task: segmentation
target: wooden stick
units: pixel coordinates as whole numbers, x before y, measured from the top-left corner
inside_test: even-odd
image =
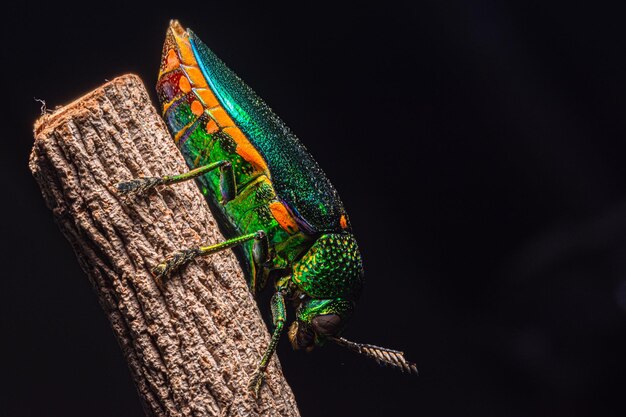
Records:
[[[30,167],[59,226],[72,245],[83,268],[92,282],[127,360],[147,414],[158,416],[299,416],[295,399],[281,372],[277,357],[272,361],[260,398],[255,400],[247,386],[269,340],[268,332],[233,253],[227,251],[196,261],[171,277],[159,288],[149,270],[168,254],[178,249],[222,241],[216,222],[195,183],[190,182],[159,188],[139,197],[120,197],[113,186],[116,182],[142,176],[156,176],[187,171],[186,164],[173,142],[139,78],[133,75],[125,75],[110,82],[69,105],[39,119],[35,125],[35,142],[30,160]],[[63,279],[63,272],[57,271],[55,279]]]

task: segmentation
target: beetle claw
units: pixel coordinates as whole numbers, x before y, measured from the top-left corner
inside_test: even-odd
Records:
[[[158,185],[163,183],[163,179],[158,177],[145,177],[141,178],[138,178],[123,182],[116,183],[116,187],[118,192],[123,195],[136,195],[145,193],[148,190]]]
[[[173,272],[192,260],[199,254],[199,250],[196,248],[192,249],[188,249],[175,252],[166,257],[164,261],[158,264],[152,271],[156,278],[161,280],[169,276]]]
[[[262,384],[263,384],[265,374],[264,370],[260,369],[257,369],[253,375],[248,386],[248,388],[252,391],[255,398],[258,398]]]

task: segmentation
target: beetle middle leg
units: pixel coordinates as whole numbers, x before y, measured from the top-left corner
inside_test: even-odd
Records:
[[[233,238],[216,244],[205,246],[200,246],[193,248],[181,250],[173,253],[166,257],[166,259],[157,265],[153,270],[153,272],[159,280],[166,277],[174,271],[181,267],[195,258],[201,256],[205,256],[227,249],[243,244],[252,240],[259,241],[261,246],[267,246],[268,237],[265,232],[261,230],[256,232]]]
[[[233,199],[237,193],[237,189],[232,164],[228,161],[222,160],[196,168],[183,174],[169,175],[161,177],[146,177],[118,183],[116,187],[119,193],[124,194],[139,194],[144,192],[159,185],[169,185],[193,179],[205,174],[216,169],[220,169],[220,187],[223,203],[227,202]]]
[[[249,387],[253,392],[255,396],[258,396],[265,376],[265,372],[278,343],[284,327],[284,323],[286,320],[286,313],[284,297],[282,290],[278,290],[273,296],[271,302],[271,307],[274,329],[270,343],[267,348],[264,355],[261,360],[250,381]]]

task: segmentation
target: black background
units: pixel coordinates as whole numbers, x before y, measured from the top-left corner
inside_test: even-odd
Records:
[[[303,141],[337,187],[348,210],[366,262],[367,284],[347,338],[401,349],[419,365],[420,377],[406,376],[332,346],[307,354],[292,351],[284,339],[278,353],[304,416],[358,415],[479,416],[626,416],[626,164],[626,28],[623,10],[616,6],[530,1],[516,3],[431,0],[405,4],[393,1],[350,5],[316,2],[281,4],[226,2],[174,2],[170,6],[100,3],[31,5],[15,1],[3,6],[2,40],[2,246],[1,315],[2,383],[0,413],[4,416],[135,416],[143,414],[127,367],[93,291],[54,222],[26,165],[39,106],[34,97],[45,99],[50,107],[68,102],[118,75],[132,71],[154,86],[166,25],[171,17],[190,27],[275,110]]]

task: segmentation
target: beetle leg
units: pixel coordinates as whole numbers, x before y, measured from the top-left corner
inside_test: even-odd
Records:
[[[233,238],[214,245],[196,247],[175,252],[171,254],[162,262],[157,265],[153,270],[153,272],[159,280],[167,276],[177,269],[199,256],[204,256],[237,246],[252,240],[263,240],[268,238],[263,230]]]
[[[252,277],[252,281],[250,284],[251,290],[255,295],[258,288],[264,288],[269,270],[268,266],[271,260],[270,244],[269,239],[266,235],[265,237],[254,241],[252,249],[251,269]]]
[[[254,261],[257,265],[261,266],[265,266],[270,259],[270,253],[269,240],[266,234],[264,236],[254,241],[253,248],[252,252]]]
[[[183,174],[172,175],[168,175],[161,177],[149,177],[139,178],[124,182],[120,182],[115,186],[120,194],[137,194],[142,193],[158,185],[169,185],[193,179],[205,174],[216,169],[220,169],[220,185],[223,201],[228,202],[234,198],[237,190],[233,171],[231,163],[225,160],[223,160],[196,168]]]
[[[265,352],[258,367],[250,380],[249,387],[257,398],[264,379],[266,369],[272,356],[276,349],[277,344],[281,336],[286,318],[286,312],[283,292],[279,289],[273,296],[271,300],[271,310],[273,319],[274,329],[270,343]]]

